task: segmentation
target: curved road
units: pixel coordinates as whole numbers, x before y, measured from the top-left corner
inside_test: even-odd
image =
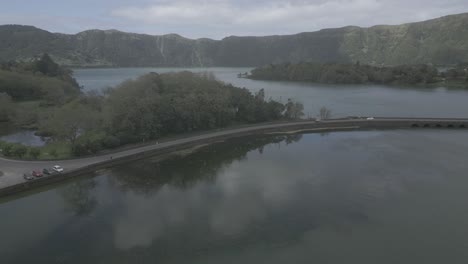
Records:
[[[270,124],[264,124],[213,132],[209,132],[205,134],[177,139],[171,141],[134,148],[114,153],[97,156],[78,159],[58,161],[25,161],[0,158],[0,171],[3,171],[4,175],[0,177],[0,188],[2,188],[24,182],[22,175],[33,170],[41,170],[58,164],[65,168],[65,170],[77,170],[95,164],[108,162],[112,159],[121,159],[150,151],[156,151],[159,149],[165,149],[183,145],[189,143],[194,143],[198,142],[201,144],[207,143],[211,139],[222,139],[252,134],[265,133],[269,133],[277,131],[333,129],[368,128],[407,128],[418,125],[422,127],[428,124],[432,127],[438,126],[446,127],[450,124],[455,124],[456,127],[464,127],[468,126],[468,119],[438,119],[424,118],[420,119],[414,118],[377,118],[370,120],[364,118],[358,119],[342,119],[328,120],[319,122],[310,120],[306,121],[276,123]]]

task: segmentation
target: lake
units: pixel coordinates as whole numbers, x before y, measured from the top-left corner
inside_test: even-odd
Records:
[[[391,263],[465,263],[468,258],[468,228],[466,154],[468,150],[468,134],[461,130],[427,130],[356,131],[282,136],[248,137],[208,146],[194,153],[169,157],[165,160],[149,159],[104,171],[23,197],[19,196],[0,201],[0,259],[7,264],[26,263],[204,263],[354,263],[358,264]]]
[[[332,110],[332,117],[361,116],[402,117],[454,117],[461,118],[467,117],[468,109],[468,90],[459,89],[411,87],[397,87],[373,85],[330,85],[305,83],[261,81],[237,78],[238,73],[249,72],[252,68],[119,68],[115,69],[74,69],[74,75],[78,82],[83,85],[85,91],[94,90],[116,85],[125,80],[134,78],[150,72],[164,73],[186,70],[196,72],[211,72],[220,80],[235,86],[249,88],[253,93],[265,88],[266,97],[286,102],[288,98],[296,99],[304,104],[306,116],[314,117],[318,115],[320,108],[324,106]]]
[[[135,78],[150,72],[156,72],[161,73],[183,71],[204,72],[212,72],[218,80],[238,86],[248,88],[251,92],[256,92],[263,88],[266,92],[266,97],[274,99],[285,103],[289,97],[304,103],[304,117],[317,117],[320,108],[324,106],[332,110],[332,118],[351,116],[407,117],[467,118],[468,109],[468,90],[459,89],[408,87],[396,87],[373,85],[330,85],[307,83],[260,81],[241,78],[237,78],[237,74],[248,72],[253,68],[104,68],[96,69],[74,69],[74,76],[85,91],[101,90],[107,87],[113,87],[126,80]],[[16,142],[20,138],[25,144],[36,145],[45,144],[30,131],[19,130],[9,134],[2,133],[4,124],[0,124],[0,136],[9,135],[1,140]]]

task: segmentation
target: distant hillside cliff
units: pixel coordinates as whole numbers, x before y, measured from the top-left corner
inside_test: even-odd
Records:
[[[88,67],[95,66],[126,67],[124,66],[259,66],[271,63],[294,62],[305,61],[317,63],[330,62],[352,62],[359,61],[363,63],[392,65],[397,64],[431,63],[438,64],[452,64],[468,61],[468,13],[421,22],[392,26],[376,26],[368,28],[348,27],[333,29],[326,29],[315,32],[281,36],[251,37],[228,37],[221,40],[202,39],[192,40],[174,34],[159,36],[119,32],[115,30],[91,30],[72,35],[52,33],[30,26],[6,25],[0,27],[0,61],[11,60],[26,60],[47,52],[58,62],[63,65]]]

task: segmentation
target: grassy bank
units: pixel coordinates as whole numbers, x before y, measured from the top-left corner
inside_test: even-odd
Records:
[[[73,158],[71,145],[67,142],[63,141],[53,142],[41,147],[35,147],[27,146],[17,143],[13,143],[2,141],[0,141],[0,155],[6,158],[18,159],[23,160],[57,160],[68,159]]]

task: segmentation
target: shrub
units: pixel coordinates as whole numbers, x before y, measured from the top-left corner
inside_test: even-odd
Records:
[[[94,154],[98,152],[103,149],[103,143],[105,136],[105,134],[101,132],[87,132],[79,137],[74,146],[73,150],[73,154],[77,156],[81,156],[90,154]]]
[[[36,159],[40,156],[41,150],[38,148],[33,147],[35,148],[30,148],[29,153],[32,158]]]
[[[58,153],[56,149],[51,149],[49,152],[50,155],[56,158],[58,157]]]
[[[28,152],[28,148],[25,146],[21,144],[14,144],[11,151],[12,151],[12,154],[20,158],[24,157],[24,155]]]
[[[2,151],[3,155],[9,157],[7,156],[12,156],[12,152],[13,144],[11,143],[6,142],[2,142]]]
[[[106,148],[116,148],[120,146],[121,144],[120,139],[114,136],[106,136],[103,140],[103,146]]]

